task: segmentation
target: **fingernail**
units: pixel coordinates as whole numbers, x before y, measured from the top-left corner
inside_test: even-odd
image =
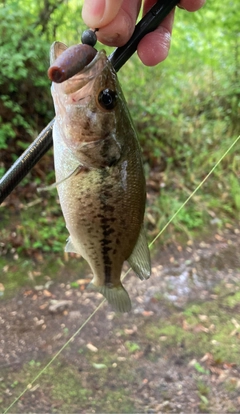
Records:
[[[179,3],[177,4],[178,8],[185,10],[187,10],[180,4],[182,3]]]
[[[101,21],[103,17],[105,10],[105,0],[85,0],[82,11],[82,16],[85,23],[90,27],[97,27]]]

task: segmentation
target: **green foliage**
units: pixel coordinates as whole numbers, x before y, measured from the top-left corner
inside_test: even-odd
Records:
[[[209,375],[210,371],[209,373],[209,370],[206,370],[202,365],[197,362],[194,365],[194,369],[195,367],[196,371],[200,373]],[[201,390],[201,394],[203,394],[204,396],[205,392],[203,392],[202,388]],[[200,390],[199,391],[200,393]]]
[[[52,208],[51,215],[46,215],[44,212],[37,215],[37,227],[36,224],[36,215],[29,215],[29,210],[25,216],[24,222],[27,221],[28,225],[26,226],[20,226],[18,230],[18,237],[22,240],[21,245],[18,249],[19,252],[23,251],[27,251],[32,252],[33,250],[40,249],[44,252],[56,252],[54,253],[62,252],[64,248],[66,237],[67,239],[67,231],[65,227],[65,223],[60,213],[59,209]],[[59,214],[59,218],[56,217],[55,214]],[[51,225],[54,219],[54,226]]]
[[[157,67],[145,68],[135,55],[121,70],[119,76],[129,107],[139,134],[147,176],[152,172],[160,173],[159,192],[151,197],[148,211],[153,219],[147,223],[148,230],[154,234],[168,222],[174,214],[179,211],[169,230],[165,233],[167,240],[180,233],[192,238],[194,232],[207,228],[214,218],[221,224],[239,218],[240,205],[239,176],[240,157],[236,147],[229,153],[190,202],[180,209],[182,205],[233,142],[240,130],[239,114],[240,90],[239,74],[240,34],[237,2],[209,0],[201,11],[193,14],[177,9],[170,54],[167,60]],[[82,1],[72,0],[68,2],[61,0],[44,2],[7,0],[0,4],[0,125],[0,148],[1,152],[0,173],[5,171],[54,115],[47,76],[49,47],[53,40],[60,40],[70,45],[79,42],[80,36],[85,27],[81,19]],[[60,212],[52,218],[52,203],[48,208],[51,219],[56,220],[55,226],[49,226],[42,216],[40,224],[42,228],[35,238],[31,218],[24,236],[24,245],[47,251],[52,248],[56,251],[60,250],[59,234],[64,234],[59,219]],[[47,162],[31,175],[35,183],[52,181],[52,172]],[[52,247],[48,241],[55,237],[56,241]],[[25,186],[32,179],[28,177],[24,182]]]
[[[19,6],[18,2],[11,1],[0,4],[0,58],[1,62],[0,77],[0,120],[1,124],[0,133],[0,146],[2,159],[1,168],[8,168],[12,163],[16,156],[20,155],[30,142],[51,118],[53,116],[52,105],[49,89],[50,82],[47,78],[46,73],[48,66],[49,45],[44,36],[40,34],[40,30],[30,7],[25,9]]]
[[[34,367],[39,367],[41,365],[39,361],[31,360],[29,362],[29,366]]]
[[[130,354],[131,353],[135,353],[135,352],[140,350],[140,346],[135,342],[131,341],[126,341],[125,344],[126,347]]]
[[[136,57],[126,64],[119,75],[138,131],[145,163],[150,166],[147,171],[162,171],[160,193],[150,211],[153,218],[149,229],[155,234],[154,226],[161,229],[202,181],[233,142],[240,130],[240,97],[239,66],[240,32],[236,17],[238,13],[237,5],[229,1],[223,5],[210,0],[202,10],[194,14],[190,14],[178,9],[169,58],[158,67],[138,69],[139,63]],[[196,194],[191,202],[184,206],[173,221],[174,233],[183,233],[190,237],[193,231],[205,228],[214,217],[221,222],[228,222],[240,216],[239,197],[240,192],[239,177],[240,156],[236,146],[224,159],[200,190]],[[171,229],[164,233],[173,233]]]

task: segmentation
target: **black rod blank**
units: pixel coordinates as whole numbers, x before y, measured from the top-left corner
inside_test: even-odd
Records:
[[[0,205],[5,199],[12,191],[30,171],[41,158],[52,146],[52,130],[54,122],[54,118],[38,136],[19,158],[15,162],[9,170],[5,174],[0,181]]]
[[[0,180],[0,205],[12,191],[21,181],[41,158],[52,146],[53,142],[52,137],[52,130],[54,122],[54,118],[25,151],[15,162]],[[156,29],[161,22],[179,2],[179,0],[158,0],[154,6],[149,11],[140,21],[136,26],[132,36],[128,42],[123,46],[116,49],[109,57],[110,61],[117,72],[135,52],[140,41],[146,34]]]
[[[151,32],[155,30],[159,25],[162,21],[179,2],[181,0],[158,0],[156,3],[149,11],[139,22],[135,27],[135,29],[131,37],[127,43],[123,46],[118,48],[109,56],[109,60],[110,60],[115,70],[118,71],[127,61],[135,52],[140,41],[146,34]]]

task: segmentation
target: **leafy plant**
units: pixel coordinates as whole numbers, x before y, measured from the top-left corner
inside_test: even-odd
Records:
[[[119,78],[139,136],[147,179],[153,176],[158,186],[158,193],[150,191],[146,217],[148,233],[155,236],[179,209],[177,215],[161,239],[169,242],[180,234],[190,238],[198,231],[209,229],[209,224],[215,219],[222,225],[238,219],[240,209],[239,190],[240,158],[235,146],[188,204],[179,210],[183,204],[234,141],[240,130],[240,110],[239,55],[240,42],[237,4],[227,1],[224,5],[218,1],[208,0],[206,6],[197,13],[190,14],[178,9],[175,23],[170,54],[167,60],[157,67],[145,68],[136,56],[132,57],[119,72]],[[0,4],[0,87],[1,91],[0,100],[0,171],[2,175],[53,116],[53,109],[47,76],[49,45],[57,38],[69,44],[79,43],[80,33],[86,27],[74,17],[81,14],[82,2],[41,2],[8,0]],[[60,247],[59,234],[64,234],[59,218],[62,213],[52,214],[54,203],[52,196],[47,194],[44,208],[55,224],[50,228],[45,219],[41,218],[41,230],[34,234],[30,217],[25,219],[30,230],[24,236],[24,244],[39,249],[59,251]],[[30,190],[20,193],[20,197],[25,201],[35,197],[32,190],[39,182],[50,183],[54,180],[52,157],[48,155],[21,184]],[[56,239],[56,243],[50,244],[51,236]],[[53,226],[58,230],[54,234]]]

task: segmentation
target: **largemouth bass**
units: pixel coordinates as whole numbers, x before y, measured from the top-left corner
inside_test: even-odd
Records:
[[[53,131],[55,172],[59,198],[69,235],[65,251],[78,253],[87,260],[93,273],[93,279],[91,285],[107,299],[117,311],[126,312],[131,309],[131,301],[120,280],[123,262],[127,260],[140,279],[148,279],[151,271],[149,251],[143,227],[146,194],[144,174],[140,148],[135,130],[116,74],[104,51],[100,51],[83,70],[61,84],[53,83],[51,88],[56,115]],[[52,64],[68,46],[56,41],[51,48],[50,59]]]

